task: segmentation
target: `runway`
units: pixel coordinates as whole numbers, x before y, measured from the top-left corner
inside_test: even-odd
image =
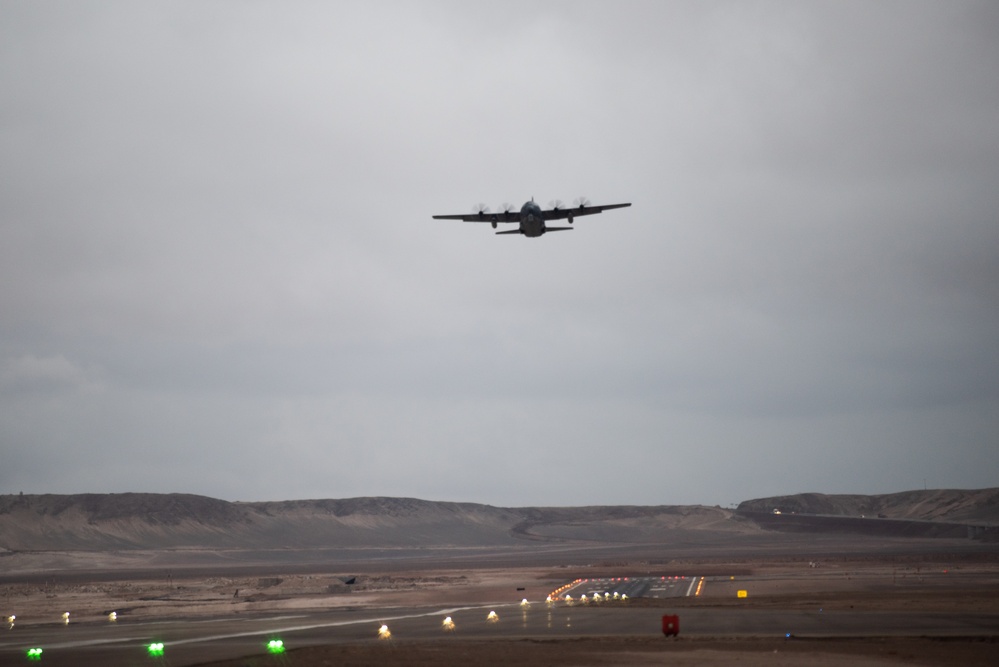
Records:
[[[659,576],[657,577],[615,577],[584,579],[578,580],[560,591],[557,597],[564,598],[568,596],[577,601],[581,600],[608,599],[612,601],[633,598],[653,598],[660,599],[682,597],[691,597],[699,592],[699,586],[706,577],[690,576]]]
[[[178,667],[247,656],[268,656],[268,641],[281,640],[284,650],[338,643],[392,643],[402,646],[408,641],[479,639],[565,639],[577,637],[614,636],[661,637],[661,616],[665,613],[679,613],[681,637],[767,637],[788,639],[812,637],[992,637],[999,626],[998,614],[913,612],[837,611],[792,611],[775,609],[688,607],[670,611],[669,607],[649,607],[613,598],[614,589],[640,591],[666,598],[691,596],[701,576],[665,581],[661,578],[582,580],[565,589],[576,591],[572,601],[489,604],[443,607],[403,607],[387,609],[352,609],[279,615],[240,615],[211,619],[176,619],[160,622],[98,622],[15,626],[0,635],[0,664],[88,665],[161,665]],[[276,654],[283,664],[293,664],[293,653]],[[149,645],[163,643],[162,655],[150,655]],[[27,651],[33,648],[43,649],[39,660],[30,660]],[[379,639],[379,630],[384,624],[392,635],[387,639]],[[446,616],[452,618],[453,630],[444,626]],[[596,591],[603,601],[592,601]],[[496,621],[489,618],[490,611],[496,612]]]

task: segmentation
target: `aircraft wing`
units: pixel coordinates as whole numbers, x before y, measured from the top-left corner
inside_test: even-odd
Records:
[[[581,206],[551,209],[542,211],[545,220],[555,220],[580,217],[578,216],[597,214],[603,211],[631,206],[631,202],[622,204],[592,206]]]
[[[485,215],[481,216],[477,214],[458,214],[456,215],[437,215],[431,216],[435,219],[460,220],[470,222],[490,222],[489,218]]]
[[[455,220],[459,220],[467,222],[483,222],[487,223],[498,222],[519,222],[519,212],[512,211],[510,212],[478,213],[447,215],[432,215],[433,219]]]

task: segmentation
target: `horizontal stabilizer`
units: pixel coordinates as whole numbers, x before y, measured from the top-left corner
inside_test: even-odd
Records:
[[[557,231],[569,230],[573,230],[575,228],[573,227],[546,227],[546,232]]]
[[[521,234],[521,232],[519,228],[517,229],[510,230],[504,231],[500,231],[495,233],[496,235],[507,234]]]

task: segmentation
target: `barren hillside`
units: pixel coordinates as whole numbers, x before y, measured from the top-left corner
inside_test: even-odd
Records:
[[[808,493],[757,499],[745,501],[738,506],[739,511],[762,512],[771,512],[776,509],[786,513],[829,515],[856,517],[864,516],[897,519],[922,520],[980,524],[999,524],[999,488],[974,490],[918,490],[879,495],[831,495]]]
[[[300,549],[342,547],[504,546],[534,541],[656,542],[664,540],[669,530],[757,530],[752,524],[721,508],[673,507],[499,508],[482,504],[438,502],[404,498],[366,498],[235,503],[195,495],[126,493],[110,494],[0,496],[0,548],[8,550],[103,550],[199,548],[218,549]]]
[[[365,498],[236,503],[196,495],[127,493],[108,494],[0,496],[0,551],[88,551],[182,549],[220,550],[358,548],[492,547],[561,542],[601,544],[663,544],[694,539],[760,532],[760,524],[727,509],[701,506],[620,506],[504,508],[472,503],[437,502],[405,498]],[[832,496],[808,494],[745,501],[739,511],[770,512],[776,507],[786,512],[854,517],[862,515],[947,522],[999,523],[999,488],[975,491],[917,491],[879,496]]]

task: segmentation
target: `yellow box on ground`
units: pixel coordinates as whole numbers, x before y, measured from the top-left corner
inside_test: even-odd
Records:
[[[737,593],[737,597],[740,598],[744,598],[748,597],[748,592],[745,590],[738,590]]]

